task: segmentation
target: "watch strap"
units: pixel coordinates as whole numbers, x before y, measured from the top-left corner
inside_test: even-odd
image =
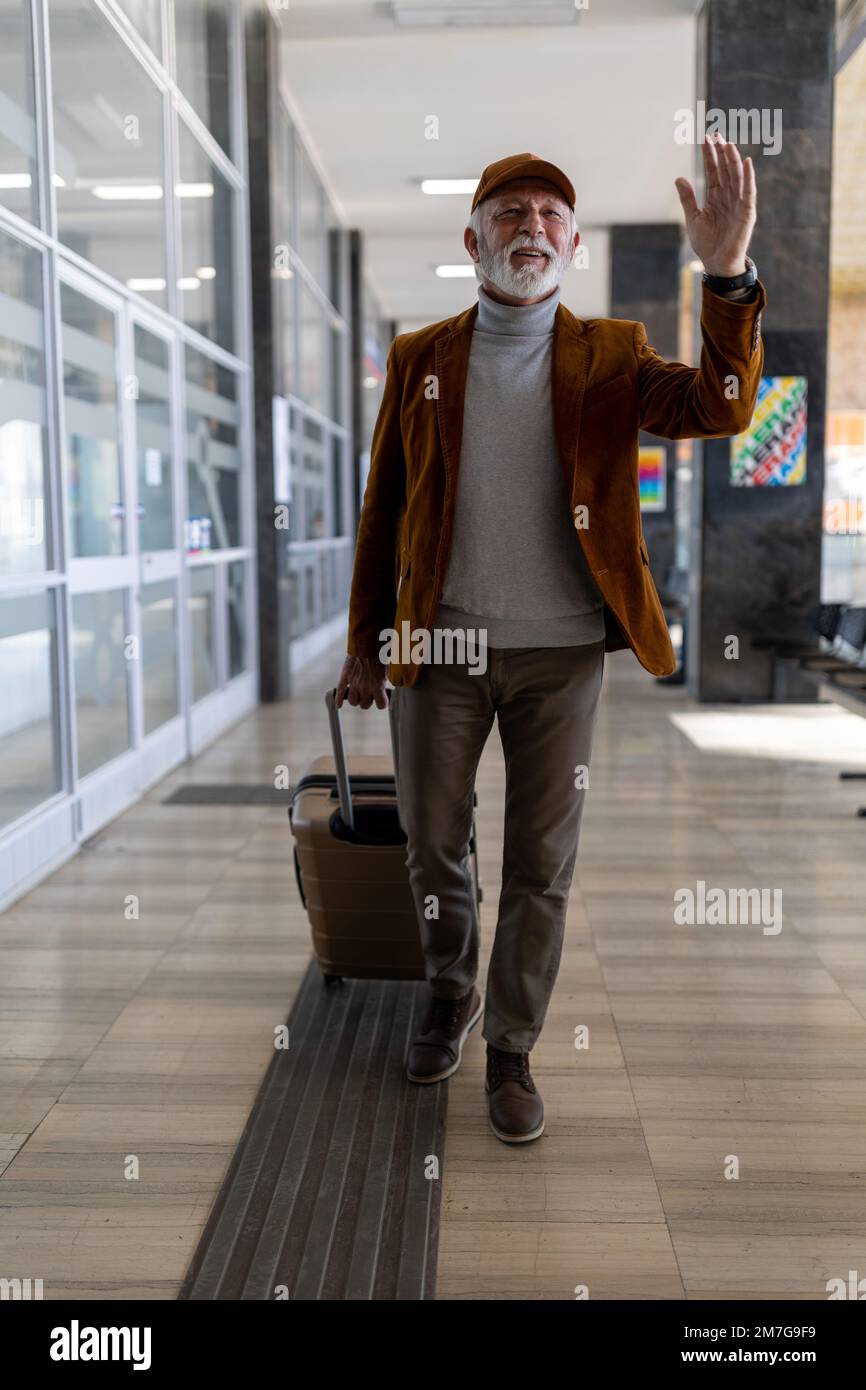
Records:
[[[704,271],[702,278],[703,283],[714,293],[724,293],[728,291],[743,289],[751,287],[756,283],[758,278],[755,263],[747,255],[746,260],[746,271],[737,276],[731,277],[714,276]]]

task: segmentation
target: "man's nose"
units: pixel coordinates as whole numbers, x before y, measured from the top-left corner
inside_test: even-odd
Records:
[[[540,213],[536,212],[527,212],[524,217],[521,226],[521,231],[525,234],[535,238],[544,233],[544,223]]]

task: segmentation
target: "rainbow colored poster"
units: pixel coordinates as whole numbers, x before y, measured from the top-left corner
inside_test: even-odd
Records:
[[[799,376],[763,377],[760,382],[757,403],[750,428],[731,439],[730,466],[730,482],[732,486],[791,486],[804,484],[806,475],[807,417],[807,379]]]
[[[654,446],[640,446],[639,451],[639,494],[641,511],[664,511],[666,504],[666,451],[664,447]]]

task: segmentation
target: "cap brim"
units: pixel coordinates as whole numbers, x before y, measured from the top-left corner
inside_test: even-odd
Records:
[[[502,185],[521,179],[541,179],[552,183],[564,198],[570,208],[574,210],[576,199],[575,191],[571,182],[560,168],[545,161],[533,160],[515,166],[492,179],[484,189],[482,194],[473,199],[472,210],[498,190]]]

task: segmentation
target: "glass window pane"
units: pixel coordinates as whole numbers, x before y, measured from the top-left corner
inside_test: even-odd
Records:
[[[161,20],[161,0],[119,0],[120,7],[132,23],[139,35],[158,57],[162,57]]]
[[[304,540],[315,540],[325,538],[328,534],[326,511],[325,470],[326,444],[322,428],[315,422],[305,419],[303,425],[302,446],[302,457],[304,508]]]
[[[67,482],[72,556],[77,557],[121,554],[123,549],[123,501],[116,362],[115,321],[113,313],[64,283],[60,286],[61,301]]]
[[[224,150],[230,155],[231,70],[230,59],[231,25],[231,0],[185,0],[175,6],[176,79],[183,93]]]
[[[45,506],[45,473],[47,450],[42,254],[0,231],[0,575],[49,568]]]
[[[174,580],[141,586],[142,678],[144,713],[144,733],[148,734],[176,716],[179,711],[177,654],[177,592]]]
[[[83,777],[130,748],[130,734],[125,640],[128,634],[124,590],[75,595],[72,599],[72,650],[77,729],[78,773]]]
[[[301,288],[301,338],[300,361],[302,377],[301,384],[301,396],[308,404],[325,414],[327,408],[324,398],[325,352],[325,336],[326,328],[324,311],[318,300],[304,284]]]
[[[331,363],[330,378],[330,400],[328,413],[331,419],[345,425],[344,413],[344,368],[346,339],[344,333],[332,324],[329,328],[329,339]]]
[[[172,459],[170,353],[168,344],[160,337],[136,324],[135,329],[135,367],[138,393],[136,405],[139,535],[140,548],[143,552],[170,549],[175,547],[172,484]]]
[[[326,207],[329,274],[326,289],[331,302],[340,313],[345,314],[346,310],[345,295],[346,264],[348,236],[337,219],[329,201]]]
[[[186,548],[190,551],[231,548],[240,545],[240,485],[241,453],[239,443],[239,423],[238,384],[234,373],[192,348],[186,348],[186,442],[188,509]]]
[[[21,594],[0,600],[0,686],[4,692],[0,708],[0,824],[9,824],[61,790],[60,759],[57,732],[58,703],[55,604],[53,593]]]
[[[275,394],[285,396],[295,394],[296,388],[294,327],[296,316],[296,300],[298,280],[291,272],[275,269],[272,281],[272,309],[274,316],[274,356]]]
[[[217,672],[214,628],[215,610],[215,571],[213,566],[196,566],[189,570],[190,593],[189,602],[193,687],[193,702],[197,701],[217,688]]]
[[[159,305],[165,305],[164,173],[163,168],[163,97],[129,48],[89,0],[68,0],[63,6],[50,6],[57,212],[60,240],[75,252]]]
[[[309,631],[316,627],[321,620],[316,607],[318,593],[316,583],[316,564],[315,557],[306,556],[304,566],[304,583],[305,605],[304,631]]]
[[[247,668],[247,630],[245,605],[246,595],[246,564],[242,560],[228,564],[227,581],[229,656],[229,678],[235,677]]]
[[[278,395],[292,395],[296,389],[294,327],[297,316],[295,305],[298,281],[288,260],[287,249],[295,244],[293,228],[295,139],[293,128],[281,99],[276,95],[272,102],[273,116],[272,163],[270,185],[272,201],[272,221],[275,252],[271,273],[274,350],[274,392]]]
[[[303,263],[323,290],[327,290],[324,260],[324,199],[321,184],[305,151],[301,147],[299,151],[300,163],[300,245],[298,249]]]
[[[365,283],[363,297],[363,355],[361,369],[361,382],[363,389],[361,395],[362,433],[363,447],[369,449],[384,388],[388,347],[390,342],[384,321],[375,315],[375,301]]]
[[[299,559],[290,546],[287,557],[288,577],[288,609],[289,613],[288,630],[291,638],[293,639],[300,635],[301,610],[299,568]]]
[[[36,155],[37,145],[35,118],[34,83],[29,0],[0,0],[0,151],[0,202],[15,213],[34,222],[38,221],[38,197]]]
[[[180,177],[177,188],[181,220],[181,271],[179,287],[181,317],[188,325],[232,352],[235,345],[233,290],[233,225],[234,191],[181,120],[179,124],[179,147]]]
[[[272,166],[270,183],[273,235],[274,245],[296,245],[293,226],[294,204],[295,137],[292,123],[280,97],[277,93],[272,99]]]
[[[303,505],[302,473],[303,457],[302,418],[298,410],[293,408],[290,412],[289,455],[289,524],[288,539],[290,543],[300,542],[304,537],[302,509]]]
[[[329,565],[329,553],[325,548],[318,552],[318,602],[319,622],[325,621],[330,616],[332,611],[329,605],[330,600]]]
[[[348,520],[345,512],[346,480],[344,468],[344,452],[343,441],[336,437],[332,437],[331,441],[332,493],[332,517],[333,521],[332,534],[337,537],[348,534]]]

